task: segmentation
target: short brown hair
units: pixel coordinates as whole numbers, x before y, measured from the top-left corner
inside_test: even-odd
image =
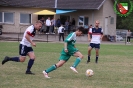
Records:
[[[82,32],[83,34],[84,30],[84,27],[80,26],[79,28],[78,26],[78,30]]]

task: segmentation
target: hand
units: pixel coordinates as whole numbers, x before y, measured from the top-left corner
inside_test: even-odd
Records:
[[[32,44],[32,46],[36,47],[36,45],[33,41]]]
[[[92,39],[88,39],[89,43],[91,40]]]
[[[66,48],[65,50],[66,54],[68,51]]]
[[[102,37],[100,37],[101,42],[102,41]]]

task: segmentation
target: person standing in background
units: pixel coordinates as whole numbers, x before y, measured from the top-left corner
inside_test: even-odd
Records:
[[[68,35],[68,30],[69,24],[68,20],[66,20],[65,25],[65,35],[67,33]]]
[[[65,27],[64,29],[63,25],[62,23],[58,30],[59,38],[59,42],[61,40],[61,36],[64,42],[64,35]]]
[[[130,42],[131,33],[129,29],[127,32],[127,43],[131,43]]]
[[[53,34],[55,34],[54,30],[55,24],[55,20],[54,17],[51,21],[51,26],[50,30],[51,28],[50,32]]]
[[[48,17],[48,19],[46,21],[46,34],[49,34],[49,30],[51,25],[50,17]]]

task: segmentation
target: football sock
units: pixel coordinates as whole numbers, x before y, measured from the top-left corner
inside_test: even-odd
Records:
[[[88,55],[88,61],[86,62],[90,62],[90,55]]]
[[[31,68],[34,63],[34,59],[30,59],[28,63],[27,70],[28,71],[30,71]]]
[[[96,59],[95,61],[97,64],[98,60],[98,56],[96,56]]]
[[[58,68],[57,67],[56,65],[53,65],[44,71],[47,73],[48,73]]]
[[[10,61],[20,62],[20,61],[19,57],[10,57],[9,60]]]
[[[81,59],[78,57],[77,57],[73,65],[72,66],[72,67],[76,68],[79,63],[80,63]]]

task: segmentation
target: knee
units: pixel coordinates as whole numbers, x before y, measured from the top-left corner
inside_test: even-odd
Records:
[[[78,56],[82,59],[85,57],[82,55]]]
[[[33,56],[29,58],[34,60],[35,60],[35,58],[37,57]]]
[[[55,66],[58,68],[62,66],[64,65],[62,64],[58,65]]]

